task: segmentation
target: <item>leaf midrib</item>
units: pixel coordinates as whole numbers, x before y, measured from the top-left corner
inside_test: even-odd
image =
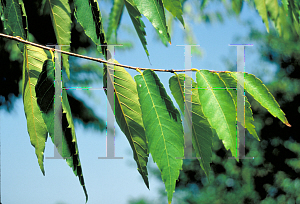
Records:
[[[159,126],[161,130],[161,137],[163,138],[164,142],[164,147],[165,147],[164,151],[166,151],[166,152],[168,164],[169,174],[170,176],[169,183],[170,181],[169,186],[171,186],[171,167],[169,161],[169,154],[167,152],[168,152],[166,146],[166,142],[162,128],[162,125],[154,104],[153,99],[152,97],[146,81],[143,73],[140,75],[144,78],[143,79],[145,82],[148,94],[150,98],[153,105],[153,107],[152,107],[155,111],[157,117],[158,123],[159,121]],[[156,144],[154,149],[156,149],[157,143]],[[159,139],[159,137],[157,141],[158,143]],[[151,75],[153,78],[152,74]]]
[[[121,114],[126,124],[126,128],[129,133],[131,139],[134,143],[139,144],[140,147],[141,145],[139,143],[134,140],[130,129],[129,127],[130,127],[126,119],[126,115],[129,119],[131,117],[129,117],[124,113],[122,105],[121,105],[122,103],[119,98],[118,94],[120,93],[118,92],[117,92],[116,88],[114,88],[115,94],[116,92],[115,96],[117,97],[117,100],[119,104],[122,114]],[[139,157],[137,157],[137,159],[139,163],[139,167],[140,167],[142,172],[143,172],[142,167],[144,166],[141,163],[141,158]],[[109,66],[107,66],[107,76],[111,77],[110,78],[110,82],[112,82],[111,73],[110,75],[109,70]],[[136,154],[138,154],[138,152],[134,144],[133,147],[135,151]],[[118,84],[114,82],[113,82],[114,84]],[[116,71],[114,68],[114,72]],[[115,74],[113,74],[114,76],[115,78]],[[111,66],[116,66],[114,65],[113,65]]]
[[[28,80],[28,86],[27,86],[29,90],[30,94],[31,111],[32,113],[32,122],[34,126],[34,131],[35,139],[37,143],[36,144],[37,148],[35,149],[40,149],[39,146],[39,142],[37,134],[37,130],[35,122],[35,117],[36,119],[33,108],[34,104],[33,100],[37,100],[35,99],[34,98],[32,92],[31,82],[30,71],[28,63],[29,61],[28,62],[28,57],[32,57],[28,54],[28,50],[31,50],[26,47],[28,46],[25,46],[26,60],[26,65]],[[30,51],[34,51],[36,50],[32,50]]]
[[[189,122],[192,122],[189,124],[192,124],[192,130],[194,134],[193,135],[194,138],[198,148],[200,151],[200,143],[197,137],[196,136],[196,131],[194,126],[194,122],[193,124],[190,114],[188,114]],[[184,100],[185,100],[185,96],[184,96],[181,84],[179,80],[179,76],[177,75],[178,86],[179,85],[181,91],[180,91]],[[205,158],[201,155],[203,155],[201,150],[200,152],[199,150],[200,157],[203,158]],[[186,108],[187,110],[187,104],[184,102]],[[194,115],[196,113],[192,111],[191,111]],[[192,96],[192,89],[191,91],[191,98]],[[193,104],[199,104],[197,103],[193,102],[195,103]],[[191,81],[192,83],[192,79],[191,77]]]
[[[56,39],[60,41],[63,40],[63,37],[61,37],[60,32],[58,30],[59,27],[65,34],[66,32],[66,31],[58,25],[57,20],[56,18],[60,17],[59,18],[63,19],[61,20],[64,21],[64,19],[60,18],[62,17],[57,14],[57,13],[54,12],[54,7],[58,7],[56,8],[61,9],[60,7],[53,3],[51,3],[51,0],[48,0],[49,4],[51,9],[50,8],[52,15],[54,23],[55,21],[54,26],[55,26],[57,31],[56,33],[59,39]],[[62,11],[64,12],[63,8]],[[58,16],[56,17],[54,16]]]
[[[203,77],[205,81],[210,88],[209,91],[210,89],[210,91],[213,95],[219,106],[220,111],[221,109],[222,116],[225,120],[226,122],[226,126],[228,131],[231,136],[232,134],[228,125],[228,122],[224,114],[222,107],[220,105],[219,101],[218,101],[216,96],[213,91],[213,89],[210,85],[210,84],[201,72],[199,72]]]

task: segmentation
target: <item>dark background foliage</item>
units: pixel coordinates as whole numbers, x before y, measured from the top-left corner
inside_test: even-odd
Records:
[[[22,78],[22,55],[16,46],[16,42],[4,38],[0,38],[0,63],[1,67],[0,72],[0,108],[4,108],[8,111],[12,110],[14,102],[17,97],[21,97],[20,87]],[[43,8],[44,12],[35,12],[37,11],[41,11],[41,2],[39,1],[24,0],[24,4],[26,5],[28,25],[28,29],[31,35],[31,41],[44,45],[56,45],[56,40],[55,35],[47,7]],[[91,127],[103,131],[106,127],[103,119],[94,114],[93,110],[79,97],[75,95],[74,91],[68,91],[68,97],[73,117],[79,122],[83,123],[87,127]],[[70,81],[66,80],[65,87],[83,86],[87,86],[92,83],[102,81],[102,73],[101,69],[102,65],[95,63],[89,63],[84,65],[80,68],[73,66],[70,72],[72,77]],[[71,46],[71,52],[78,53],[96,53],[91,41],[85,34],[81,26],[77,24],[74,15],[72,15]],[[78,63],[78,59],[70,57],[70,64],[75,65]],[[0,22],[0,30],[3,34],[3,26]],[[75,7],[71,6],[73,12]],[[84,79],[79,77],[85,75]]]

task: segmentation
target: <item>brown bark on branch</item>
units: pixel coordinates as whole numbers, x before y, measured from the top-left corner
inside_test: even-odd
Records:
[[[114,65],[114,63],[110,62],[107,61],[100,58],[95,58],[82,55],[74,53],[61,50],[52,48],[35,43],[28,41],[22,39],[21,37],[17,36],[18,37],[8,35],[1,33],[0,32],[0,36],[6,38],[30,45],[41,48],[46,50],[59,52],[63,54],[67,54],[68,55],[77,57],[94,61],[102,63]],[[145,70],[149,69],[153,71],[168,72],[174,73],[175,72],[198,71],[194,68],[186,70],[180,70],[168,69],[170,70],[162,69],[144,68],[137,67],[126,65],[121,64],[117,64],[117,66],[119,66],[125,68],[137,70],[137,69],[141,70]],[[224,71],[218,71],[210,70],[210,72],[226,72]]]

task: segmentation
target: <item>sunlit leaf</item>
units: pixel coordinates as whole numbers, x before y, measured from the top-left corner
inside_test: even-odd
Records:
[[[288,11],[288,7],[289,3],[288,0],[282,0],[283,7],[286,12]]]
[[[266,6],[266,0],[254,0],[256,8],[263,21],[265,24],[267,31],[268,33],[269,31],[269,27],[268,18]]]
[[[279,8],[278,1],[276,0],[266,0],[266,5],[267,11],[271,12],[270,13],[271,18],[273,21],[277,21],[276,20],[279,14]]]
[[[196,72],[196,76],[198,88],[199,99],[203,109],[204,114],[207,118],[212,127],[216,130],[218,136],[222,141],[226,149],[230,149],[233,156],[234,157],[238,158],[238,147],[236,133],[236,111],[234,102],[229,92],[227,91],[226,86],[217,73],[212,73],[207,70],[201,70]]]
[[[35,88],[37,101],[39,107],[42,112],[42,116],[45,122],[50,136],[60,155],[65,159],[67,163],[72,169],[75,175],[78,176],[80,182],[83,188],[86,198],[86,202],[88,199],[88,197],[84,182],[77,144],[74,125],[72,118],[71,111],[68,100],[66,91],[62,89],[62,102],[59,108],[61,112],[57,122],[54,116],[54,103],[55,99],[54,76],[54,62],[50,60],[46,60],[43,65],[43,69],[39,77]],[[64,87],[63,82],[61,87]]]
[[[137,75],[134,77],[137,84],[138,95],[141,106],[143,122],[144,124],[149,146],[149,150],[153,158],[153,160],[157,165],[160,171],[168,196],[168,202],[171,203],[176,182],[179,176],[179,172],[182,168],[182,158],[184,155],[184,144],[183,129],[179,112],[174,106],[171,100],[158,77],[152,70],[146,70],[141,75]]]
[[[192,140],[193,146],[196,151],[196,156],[201,158],[199,160],[201,167],[209,179],[210,164],[212,161],[212,141],[213,133],[210,125],[207,119],[204,115],[202,109],[199,99],[198,93],[198,89],[192,89],[192,108],[191,112],[187,112],[188,115],[192,115],[189,118],[188,124],[190,124],[192,128]],[[187,106],[184,101],[185,99],[185,91],[184,87],[185,81],[188,76],[183,74],[172,76],[169,80],[169,84],[171,92],[180,108],[183,114],[187,110]],[[191,77],[192,83],[192,87],[198,88],[196,84]]]
[[[168,30],[166,23],[165,15],[162,0],[133,0],[135,4],[136,4],[139,11],[152,23],[153,27],[157,30],[159,35],[163,36],[170,44],[171,42],[171,40],[169,35]]]
[[[245,73],[244,79],[245,81],[245,86],[244,86],[247,92],[257,101],[265,108],[275,117],[279,118],[283,123],[290,127],[291,126],[288,122],[283,111],[281,110],[279,105],[276,101],[273,96],[269,91],[267,87],[263,84],[261,80],[251,74]],[[232,71],[231,75],[237,80],[237,73]]]
[[[133,151],[134,158],[137,164],[139,173],[140,173],[147,187],[149,188],[148,173],[146,168],[149,154],[148,155],[147,139],[145,133],[142,117],[142,113],[139,100],[135,81],[134,81],[129,73],[123,68],[118,66],[114,66],[114,73],[115,101],[109,101],[111,106],[115,108],[115,112],[116,120],[119,126],[122,131],[126,136],[130,144]],[[107,76],[107,68],[108,67],[104,66],[103,80],[104,87],[107,87],[107,83],[112,83],[112,76],[110,75]],[[114,63],[118,63],[115,59]],[[105,90],[106,95],[108,90]],[[108,60],[111,62],[113,60]]]
[[[49,5],[50,10],[50,14],[52,21],[52,23],[56,37],[56,38],[58,45],[61,45],[61,50],[68,51],[70,51],[71,35],[71,14],[70,7],[68,1],[69,0],[46,0]],[[68,78],[70,78],[68,55],[62,54],[63,66],[64,67],[67,74]]]
[[[23,95],[24,110],[27,121],[27,128],[30,138],[31,143],[35,148],[35,152],[37,156],[39,165],[41,170],[43,174],[45,174],[43,162],[44,156],[45,143],[47,139],[48,134],[46,125],[42,116],[42,114],[37,103],[35,88],[40,73],[41,73],[44,61],[47,60],[47,56],[43,49],[35,47],[30,45],[26,45],[24,52],[23,71],[22,97]]]
[[[181,22],[184,27],[184,21],[182,15],[183,15],[181,1],[179,0],[162,0],[163,4],[168,11]]]
[[[243,95],[244,98],[245,96],[245,127],[249,132],[249,133],[253,135],[253,137],[260,141],[258,136],[255,130],[253,115],[251,108],[251,106],[246,96]],[[237,81],[231,76],[229,72],[224,73],[223,71],[223,73],[219,73],[220,76],[225,83],[227,88],[236,88],[237,86]],[[230,92],[235,103],[235,107],[237,108],[237,89],[233,90],[234,89],[228,89],[229,93]],[[239,119],[238,117],[238,120],[240,123]]]

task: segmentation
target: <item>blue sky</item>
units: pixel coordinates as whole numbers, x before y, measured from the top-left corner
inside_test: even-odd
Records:
[[[1,162],[1,200],[3,204],[29,203],[34,204],[81,204],[85,203],[85,197],[77,177],[75,177],[71,169],[64,160],[56,160],[44,159],[46,176],[43,176],[39,168],[34,149],[30,142],[22,99],[18,98],[15,103],[14,109],[9,113],[0,109]],[[142,196],[152,200],[158,198],[158,190],[164,187],[163,182],[156,179],[149,171],[150,192],[146,187],[140,175],[136,169],[136,164],[133,158],[129,143],[116,124],[115,153],[116,157],[124,157],[124,160],[99,160],[98,157],[106,156],[106,138],[105,133],[100,133],[91,129],[84,129],[82,125],[76,123],[75,127],[79,150],[85,181],[89,196],[88,204],[108,204],[112,203],[125,204],[131,198],[138,198]],[[234,63],[236,59],[236,48],[228,46],[228,44],[255,44],[246,51],[246,72],[256,73],[258,57],[256,53],[255,42],[247,41],[235,41],[235,36],[247,36],[249,29],[243,26],[237,18],[225,18],[224,23],[192,25],[199,44],[204,51],[203,58],[192,58],[193,68],[219,70],[226,70],[221,57],[229,57]],[[176,46],[184,44],[181,26],[178,21],[174,24],[175,30],[171,45],[166,47],[154,38],[155,32],[148,20],[143,18],[146,27],[148,48],[152,65],[150,65],[142,46],[136,35],[121,37],[135,42],[133,50],[116,52],[115,57],[120,63],[140,67],[170,69],[184,69],[184,48]],[[106,117],[106,97],[103,90],[92,92],[99,102],[87,101],[99,116]],[[259,29],[265,30],[262,20],[254,10],[250,10],[245,3],[240,19],[251,19]],[[165,87],[169,96],[173,99],[168,86],[168,80],[174,74],[168,73],[157,73]],[[45,157],[53,156],[54,146],[49,138],[46,144]],[[133,27],[126,10],[121,22]],[[156,166],[150,156],[148,165]],[[138,73],[133,70],[127,70],[133,76]],[[76,94],[84,96],[83,91],[77,91]],[[167,203],[166,197],[161,203]],[[99,83],[96,87],[102,87]],[[272,70],[271,65],[267,65]],[[175,100],[173,100],[177,108]]]

